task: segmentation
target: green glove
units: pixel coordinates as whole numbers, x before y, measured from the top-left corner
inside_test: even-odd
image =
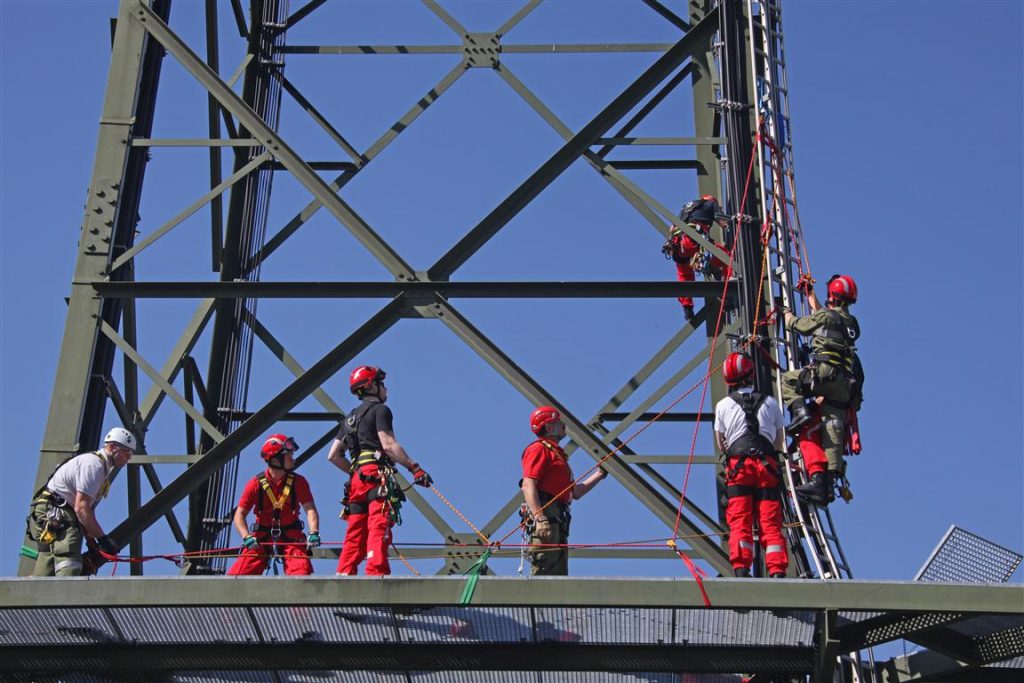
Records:
[[[312,532],[308,535],[306,544],[309,551],[320,546],[321,542],[320,536],[318,532]]]
[[[249,535],[244,538],[242,544],[247,549],[253,550],[259,548],[259,543],[254,535]]]

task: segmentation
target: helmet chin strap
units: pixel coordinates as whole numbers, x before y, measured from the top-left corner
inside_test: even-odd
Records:
[[[294,471],[296,467],[288,468],[284,466],[282,457],[279,452],[266,461],[268,466],[268,468],[281,471],[287,474]]]

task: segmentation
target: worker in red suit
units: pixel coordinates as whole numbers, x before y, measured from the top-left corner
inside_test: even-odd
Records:
[[[404,497],[394,475],[396,463],[410,471],[414,484],[429,488],[434,481],[419,465],[412,460],[394,435],[392,410],[385,405],[388,394],[384,382],[386,375],[384,370],[370,366],[360,366],[350,374],[350,392],[362,399],[362,403],[343,422],[328,455],[329,462],[352,475],[346,487],[343,517],[347,519],[348,525],[337,569],[339,575],[356,575],[361,562],[366,559],[366,575],[387,575],[391,573],[388,554],[392,539],[391,527],[399,520],[398,509]]]
[[[574,479],[567,456],[558,442],[565,437],[566,430],[559,411],[552,406],[541,406],[533,411],[530,418],[531,431],[539,438],[526,448],[522,456],[523,477],[520,485],[525,499],[524,522],[530,531],[530,559],[534,575],[568,575],[568,545],[570,517],[569,509],[571,501],[582,497],[608,474],[600,467],[577,484]]]
[[[669,237],[663,248],[663,253],[674,261],[677,271],[677,279],[681,282],[691,282],[695,280],[694,264],[696,261],[706,275],[711,275],[719,279],[727,279],[732,275],[727,265],[718,258],[704,251],[703,247],[678,226],[672,226]],[[727,226],[727,217],[723,214],[716,198],[710,195],[705,195],[686,204],[681,210],[679,216],[683,224],[687,224],[710,240],[710,226],[714,221],[724,228]],[[692,298],[683,296],[678,299],[684,310],[685,319],[690,320],[694,315],[694,304]],[[724,251],[728,251],[725,245],[715,243]]]
[[[228,570],[227,575],[258,575],[265,571],[272,556],[283,559],[285,575],[309,575],[313,573],[310,558],[311,549],[320,546],[319,517],[308,482],[304,477],[294,472],[294,454],[298,447],[294,439],[283,434],[272,434],[261,448],[261,456],[267,464],[266,470],[249,480],[243,491],[234,515],[233,525],[242,538],[243,548],[240,556]],[[304,508],[310,534],[306,537],[299,515],[299,506]],[[248,513],[255,508],[255,524],[249,528],[247,521]]]
[[[788,554],[782,530],[781,472],[777,453],[782,449],[785,434],[782,412],[774,397],[753,391],[754,366],[750,357],[743,353],[733,353],[727,358],[722,375],[731,392],[716,405],[714,426],[718,446],[726,456],[725,475],[727,502],[726,515],[729,531],[730,560],[736,577],[749,577],[753,558],[753,526],[756,513],[766,568],[771,578],[784,578],[788,565]]]

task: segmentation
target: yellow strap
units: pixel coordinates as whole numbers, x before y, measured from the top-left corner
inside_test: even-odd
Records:
[[[292,485],[294,478],[294,474],[288,474],[281,492],[281,497],[279,498],[275,495],[266,476],[261,474],[260,483],[271,503],[273,508],[278,511],[283,510],[284,505],[291,493]]]
[[[110,469],[106,457],[98,451],[94,451],[93,454],[95,455],[103,462],[107,476],[102,484],[94,502],[98,502],[108,495],[110,488]]]
[[[357,466],[379,462],[376,456],[377,451],[368,451],[360,451],[355,462],[356,467]]]

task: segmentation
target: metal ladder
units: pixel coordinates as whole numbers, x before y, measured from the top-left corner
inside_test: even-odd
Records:
[[[750,46],[750,64],[755,83],[759,138],[757,171],[760,177],[761,197],[761,214],[765,219],[761,238],[767,237],[764,272],[767,309],[773,309],[777,296],[788,307],[796,310],[798,298],[804,311],[808,310],[805,298],[794,291],[794,271],[809,271],[797,205],[780,0],[746,0]],[[853,579],[851,568],[840,543],[828,506],[820,507],[798,499],[794,488],[807,480],[799,449],[792,447],[784,470],[788,501],[784,507],[789,545],[802,575],[824,579]],[[796,334],[787,333],[779,320],[765,326],[771,345],[773,360],[780,368],[775,374],[774,394],[781,404],[781,372],[800,367]],[[838,680],[859,683],[865,679],[861,653],[855,652],[841,658],[837,671]],[[868,649],[869,677],[874,680],[874,657]]]

